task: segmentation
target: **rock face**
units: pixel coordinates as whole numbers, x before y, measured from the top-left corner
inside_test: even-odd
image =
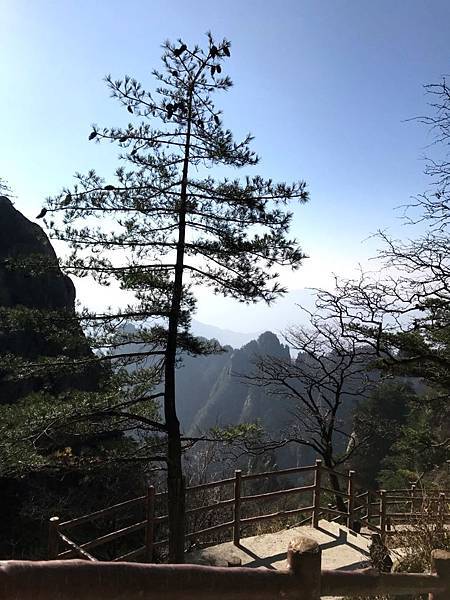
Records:
[[[267,355],[289,360],[290,356],[288,347],[280,343],[276,335],[271,332],[265,332],[259,336],[257,340],[253,340],[240,349],[228,354],[227,360],[199,410],[190,423],[185,423],[193,433],[200,430],[207,430],[210,426],[223,425],[260,421],[270,431],[277,431],[287,425],[290,419],[289,407],[290,401],[268,394],[265,389],[254,385],[245,380],[246,376],[250,375],[254,369],[254,361],[256,357]]]
[[[225,352],[214,355],[199,356],[183,355],[182,365],[177,369],[176,374],[177,412],[181,423],[185,431],[189,429],[197,414],[203,407],[207,401],[218,379],[223,371],[229,363],[230,357],[233,351],[231,347],[225,347]]]
[[[6,261],[13,259],[26,259],[34,255],[45,257],[57,268],[58,263],[56,255],[46,235],[40,226],[30,221],[14,208],[10,200],[4,196],[0,196],[0,307],[13,307],[19,305],[31,308],[44,309],[58,309],[74,311],[75,293],[75,288],[70,278],[62,274],[59,269],[33,276],[24,271],[8,267]]]
[[[70,357],[88,357],[92,355],[82,331],[75,318],[75,289],[71,280],[60,271],[57,258],[48,238],[40,226],[30,221],[15,209],[8,197],[0,196],[0,355],[12,355],[29,360],[62,355]],[[44,385],[49,391],[57,392],[70,387],[81,389],[94,389],[100,375],[98,367],[90,366],[82,373],[68,373],[46,377],[25,377],[15,381],[14,374],[0,369],[0,403],[10,403],[27,394],[41,389]],[[18,311],[23,310],[29,317],[12,325],[11,310]],[[29,260],[45,261],[45,268],[31,269]],[[61,317],[67,317],[66,322],[51,322],[49,310]]]
[[[255,357],[271,356],[286,362],[291,360],[288,346],[282,344],[274,333],[267,331],[238,350],[229,351],[225,354],[214,358],[207,356],[189,360],[177,373],[177,399],[180,418],[184,431],[196,436],[212,427],[258,422],[276,439],[294,427],[305,427],[295,415],[307,409],[300,403],[296,403],[294,399],[283,393],[270,394],[270,389],[252,384],[248,379],[254,370]],[[336,416],[340,433],[334,435],[334,445],[338,452],[344,451],[348,442],[348,436],[352,432],[354,408],[359,390],[364,388],[365,373],[358,373],[360,365],[353,379],[348,377],[344,383],[339,410]],[[295,443],[276,450],[276,461],[279,467],[290,466],[294,463],[301,464],[310,464],[316,457],[316,451]],[[291,383],[298,391],[307,393],[304,383],[300,378]],[[295,360],[300,363],[309,361],[307,356],[299,354]],[[327,396],[327,390],[322,390],[322,397]],[[334,400],[330,389],[330,403]],[[201,392],[196,392],[201,385]]]
[[[267,355],[290,361],[290,354],[288,346],[281,343],[274,333],[267,331],[238,350],[227,346],[223,354],[195,357],[183,356],[183,366],[176,372],[177,400],[177,409],[183,431],[189,435],[195,436],[206,432],[212,427],[258,422],[275,438],[279,437],[292,421],[292,400],[284,395],[272,395],[267,389],[252,384],[245,378],[253,373],[255,368],[254,362],[255,358]],[[268,452],[262,457],[254,457],[247,465],[241,464],[242,468],[249,468],[261,471],[273,469],[275,462],[280,468],[308,462],[304,449],[285,447],[272,452]]]

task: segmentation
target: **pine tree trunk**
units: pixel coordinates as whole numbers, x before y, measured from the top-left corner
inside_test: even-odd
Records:
[[[167,460],[168,458],[167,470],[168,506],[169,530],[169,563],[184,563],[185,519],[185,494],[181,460],[182,456],[179,421],[176,415],[175,406],[175,366],[173,366],[173,377],[169,376],[169,380],[166,380],[166,389],[165,406],[169,405],[174,408],[166,413],[166,422],[168,441]],[[166,378],[168,373],[166,367]]]
[[[184,563],[185,526],[185,488],[182,469],[182,450],[179,421],[176,412],[175,374],[176,366],[177,341],[180,313],[182,302],[184,261],[186,228],[186,210],[192,110],[192,99],[190,96],[188,108],[187,130],[180,196],[177,250],[174,280],[165,357],[165,374],[164,409],[168,440],[167,459],[168,516],[169,522],[169,563]]]
[[[171,315],[170,314],[165,359],[165,376],[164,403],[165,423],[168,437],[167,462],[168,517],[169,521],[169,563],[184,563],[185,510],[185,499],[182,466],[182,451],[180,431],[180,426],[176,411],[175,375],[176,367],[177,338],[182,289],[182,272],[183,264],[179,265],[177,260]]]

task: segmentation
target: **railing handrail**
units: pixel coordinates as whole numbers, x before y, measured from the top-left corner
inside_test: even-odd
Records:
[[[315,468],[315,465],[310,465],[306,466],[302,466],[289,468],[273,471],[264,472],[258,473],[253,473],[242,475],[242,480],[249,480],[261,478],[265,478],[273,476],[279,476],[284,475],[304,473],[309,472],[313,472]]]
[[[227,506],[233,507],[233,520],[204,527],[186,534],[186,540],[224,529],[233,528],[233,542],[238,545],[241,534],[241,526],[282,517],[291,517],[296,514],[309,513],[313,526],[318,527],[319,520],[323,514],[336,515],[332,520],[344,519],[348,527],[352,528],[355,521],[359,521],[370,529],[379,531],[384,538],[394,521],[412,521],[425,513],[418,511],[418,501],[426,499],[437,503],[441,517],[446,521],[447,513],[445,492],[432,490],[432,497],[427,496],[426,490],[417,490],[414,485],[408,490],[372,490],[356,493],[355,480],[355,472],[351,471],[346,475],[332,471],[318,459],[315,465],[296,467],[268,472],[244,474],[238,469],[234,477],[187,487],[188,494],[217,487],[223,487],[234,484],[234,497],[201,506],[187,509],[186,515],[200,515]],[[152,485],[147,494],[121,502],[106,508],[61,523],[57,517],[51,519],[49,531],[49,557],[55,559],[59,557],[66,558],[83,555],[87,550],[140,530],[145,530],[145,554],[148,563],[152,559],[153,548],[163,545],[163,541],[154,541],[154,526],[168,521],[168,515],[155,515],[155,500],[167,496],[166,492],[156,493]],[[75,527],[138,505],[146,508],[145,519],[83,543],[77,543],[61,533]],[[308,473],[314,473],[314,484],[248,495],[242,494],[242,483],[282,475]],[[279,497],[296,495],[312,493],[312,504],[298,508],[282,510],[260,515],[241,517],[241,507],[243,503],[265,501]],[[323,472],[344,476],[347,482],[347,490],[335,490],[324,485],[322,476]],[[322,495],[324,491],[341,498],[341,505],[322,507]],[[58,547],[60,543],[69,548],[60,553]],[[405,505],[405,512],[399,512],[399,505]],[[395,505],[397,512],[389,511],[389,507]],[[125,556],[132,555],[137,551],[130,551]],[[356,506],[356,499],[363,503]],[[377,518],[377,525],[370,521]],[[400,492],[405,495],[396,496]]]
[[[306,538],[299,538],[290,542],[287,553],[287,569],[282,570],[241,567],[228,568],[198,565],[134,564],[128,562],[60,561],[50,562],[28,561],[5,561],[0,572],[0,598],[19,597],[23,600],[47,600],[51,597],[63,597],[67,600],[85,600],[96,597],[106,600],[118,600],[125,597],[134,600],[144,596],[150,600],[206,600],[212,597],[218,600],[270,600],[275,597],[282,597],[288,600],[318,600],[324,595],[409,594],[430,593],[430,600],[443,600],[450,595],[450,552],[435,550],[431,554],[432,573],[383,573],[371,568],[351,571],[341,570],[322,570],[321,565],[321,549],[316,541]]]
[[[122,509],[137,505],[143,503],[148,496],[144,495],[131,499],[127,500],[97,511],[60,523],[59,528],[67,530],[80,525],[114,513]]]

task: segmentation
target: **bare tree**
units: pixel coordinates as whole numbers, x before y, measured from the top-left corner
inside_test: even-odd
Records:
[[[430,106],[432,110],[430,115],[423,116],[416,119],[430,128],[433,136],[433,152],[427,156],[426,161],[425,174],[429,176],[432,182],[430,190],[418,195],[413,202],[407,205],[407,212],[411,222],[426,221],[435,230],[444,231],[450,223],[450,164],[448,148],[450,144],[450,89],[444,76],[441,82],[434,84],[424,86],[431,98]]]
[[[394,239],[385,232],[377,233],[382,244],[377,256],[381,268],[376,272],[361,272],[359,276],[352,279],[336,278],[333,290],[316,290],[318,307],[324,317],[338,323],[341,336],[349,342],[370,347],[378,359],[379,366],[392,375],[419,377],[428,384],[427,394],[421,398],[422,405],[427,406],[433,416],[430,421],[429,442],[432,447],[450,447],[448,400],[450,396],[450,240],[448,228],[450,221],[450,168],[449,155],[450,133],[450,91],[444,78],[441,83],[425,86],[431,97],[431,116],[418,117],[418,121],[430,126],[434,139],[429,148],[431,155],[427,157],[425,172],[431,179],[430,189],[418,196],[406,206],[405,216],[410,225],[420,224],[419,235],[405,240]]]
[[[450,166],[449,155],[450,133],[450,90],[444,77],[440,83],[424,86],[431,97],[431,115],[420,117],[416,120],[430,127],[434,137],[426,162],[425,173],[430,177],[431,185],[429,190],[419,195],[405,207],[405,215],[408,222],[413,224],[424,223],[429,227],[417,237],[404,241],[392,238],[384,232],[379,232],[381,247],[377,257],[381,262],[381,269],[374,273],[362,272],[358,278],[347,280],[336,278],[334,291],[318,290],[318,307],[325,314],[339,322],[342,335],[370,345],[387,365],[417,366],[426,363],[448,368],[450,363],[436,337],[430,337],[433,333],[444,331],[448,323],[448,308],[450,304],[450,241],[448,231],[450,220]]]
[[[355,339],[342,336],[340,326],[318,314],[310,314],[310,326],[290,328],[284,338],[294,351],[298,352],[297,358],[291,361],[272,356],[260,356],[255,359],[255,374],[249,378],[255,384],[266,387],[274,397],[283,396],[292,400],[292,422],[280,440],[280,444],[297,444],[312,449],[321,457],[329,471],[331,487],[336,493],[336,504],[344,511],[339,481],[334,471],[352,455],[356,448],[351,429],[351,412],[356,402],[369,392],[375,379],[368,374],[368,364],[373,358],[373,352],[366,346],[361,346]]]

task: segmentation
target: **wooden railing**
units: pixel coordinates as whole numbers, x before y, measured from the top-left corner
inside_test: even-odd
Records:
[[[23,600],[98,600],[140,600],[144,597],[149,600],[272,600],[279,598],[287,600],[319,600],[321,596],[364,595],[392,594],[401,595],[430,593],[429,600],[447,600],[450,596],[450,553],[440,550],[432,551],[432,573],[380,573],[374,569],[350,571],[321,570],[321,548],[316,542],[307,538],[298,538],[289,544],[287,552],[287,570],[258,569],[242,567],[225,568],[194,565],[154,565],[104,562],[74,561],[31,562],[23,561],[5,561],[0,566],[0,600],[19,598]]]
[[[432,510],[439,515],[443,522],[448,522],[449,513],[446,492],[425,495],[413,486],[410,490],[372,491],[357,490],[355,471],[344,473],[329,470],[318,459],[314,465],[254,474],[242,474],[242,470],[236,470],[234,477],[190,487],[186,489],[188,507],[185,515],[192,523],[186,534],[186,542],[192,542],[221,532],[222,539],[232,539],[236,545],[250,528],[259,523],[277,520],[292,525],[300,525],[308,523],[317,528],[322,517],[345,523],[349,528],[364,527],[380,533],[383,539],[396,524],[413,522],[425,514],[424,499]],[[51,517],[49,527],[48,558],[53,560],[78,557],[90,561],[97,561],[91,550],[140,532],[142,539],[142,544],[108,558],[114,561],[132,561],[137,559],[147,562],[153,562],[155,551],[167,546],[167,536],[156,535],[157,529],[167,533],[168,514],[156,514],[165,506],[166,492],[156,493],[154,487],[150,485],[147,494],[74,519],[62,522],[58,517]],[[141,510],[141,516],[137,521],[83,542],[78,539],[75,531],[80,527],[108,517],[112,517],[135,510]],[[252,484],[282,477],[301,478],[301,485],[259,493],[251,493]],[[252,514],[269,501],[283,499],[290,504],[278,510],[261,514]],[[325,478],[331,474],[337,476],[343,488],[338,491],[325,485]],[[334,503],[325,502],[338,496],[342,499],[341,510]],[[218,510],[228,512],[227,518],[217,514]],[[199,518],[206,518],[208,522],[198,523]],[[200,503],[196,506],[191,506],[195,499]],[[212,501],[211,492],[216,494]],[[217,538],[209,543],[217,543]]]

